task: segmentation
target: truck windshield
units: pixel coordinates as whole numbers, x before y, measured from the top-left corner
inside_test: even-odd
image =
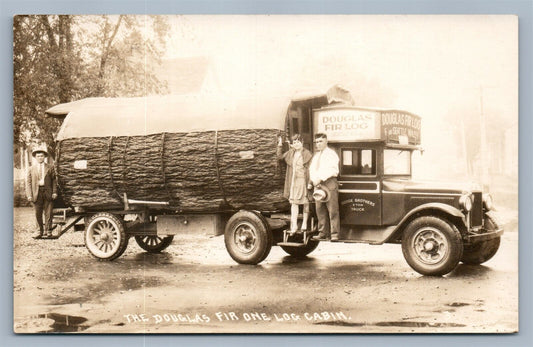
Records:
[[[411,152],[407,150],[385,149],[384,152],[384,175],[410,175],[411,167]]]

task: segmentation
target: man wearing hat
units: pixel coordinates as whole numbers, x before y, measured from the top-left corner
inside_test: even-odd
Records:
[[[316,211],[318,219],[318,228],[319,234],[312,238],[316,240],[323,241],[330,240],[337,241],[339,236],[340,226],[340,221],[338,201],[338,186],[337,177],[339,173],[339,158],[335,151],[327,146],[327,135],[322,133],[317,133],[315,136],[316,151],[312,159],[309,170],[310,178],[312,184],[315,188],[314,194],[316,205]]]
[[[39,231],[32,235],[33,238],[52,237],[51,231],[53,206],[52,201],[57,197],[56,190],[54,168],[49,164],[45,163],[45,159],[48,155],[46,148],[41,146],[32,151],[32,156],[36,159],[36,163],[29,168],[26,181],[26,193],[28,201],[33,202],[37,222],[39,226]],[[44,213],[44,226],[43,223],[43,211]]]

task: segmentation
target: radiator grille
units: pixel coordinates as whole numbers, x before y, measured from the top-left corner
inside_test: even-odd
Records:
[[[483,208],[482,197],[482,193],[480,192],[474,192],[473,195],[474,196],[473,207],[471,213],[471,217],[470,221],[471,227],[478,227],[482,226],[483,213],[482,208]]]

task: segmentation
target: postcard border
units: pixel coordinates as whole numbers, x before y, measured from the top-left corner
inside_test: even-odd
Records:
[[[0,123],[1,158],[5,162],[12,161],[12,111],[13,101],[12,34],[13,14],[26,14],[69,13],[76,14],[116,14],[120,13],[139,14],[366,14],[516,14],[519,18],[520,85],[519,120],[519,192],[520,266],[520,312],[519,319],[520,333],[507,335],[355,335],[236,335],[232,334],[216,335],[95,335],[71,336],[15,335],[12,330],[13,316],[13,298],[11,294],[4,295],[0,301],[0,310],[5,313],[0,318],[0,335],[7,344],[51,346],[74,343],[78,346],[113,346],[119,342],[131,346],[159,346],[180,344],[195,345],[210,345],[216,340],[218,345],[247,346],[252,342],[256,347],[275,343],[321,345],[328,342],[347,344],[372,344],[377,347],[409,344],[413,346],[426,345],[443,346],[452,342],[456,345],[481,345],[486,346],[509,345],[522,346],[533,339],[533,334],[529,328],[532,323],[532,300],[528,293],[532,293],[531,269],[527,265],[532,264],[532,253],[528,250],[532,245],[532,235],[527,230],[532,227],[532,167],[531,160],[533,156],[532,97],[532,56],[533,28],[531,15],[533,8],[531,1],[510,0],[505,2],[487,0],[461,1],[416,0],[380,1],[361,0],[357,1],[225,1],[207,0],[192,2],[173,2],[166,0],[141,1],[113,0],[95,2],[54,0],[39,2],[28,0],[3,0],[0,4],[0,45],[3,49],[0,65],[1,76],[6,77],[0,85],[2,117]],[[13,224],[13,172],[10,165],[5,165],[0,172],[3,179],[0,188],[0,194],[4,197],[0,214],[4,232],[0,234],[1,261],[5,264],[12,264],[1,268],[0,273],[4,280],[4,293],[12,293],[13,283],[13,240],[12,236]]]

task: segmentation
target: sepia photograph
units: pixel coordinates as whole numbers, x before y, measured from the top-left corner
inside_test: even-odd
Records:
[[[519,19],[514,15],[121,15],[16,14],[13,18],[13,328],[15,334],[67,333],[72,334],[420,334],[514,334],[519,332],[519,138]]]

